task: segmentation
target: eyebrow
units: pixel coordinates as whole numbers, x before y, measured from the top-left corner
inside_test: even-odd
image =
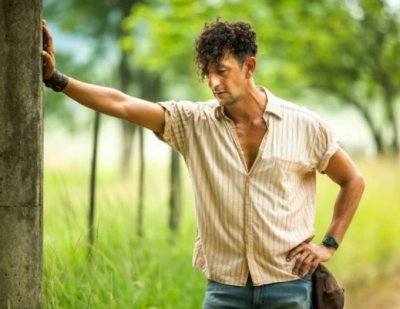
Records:
[[[218,63],[215,67],[216,69],[223,68],[229,68],[229,65],[225,64],[224,64],[220,62],[221,63]]]

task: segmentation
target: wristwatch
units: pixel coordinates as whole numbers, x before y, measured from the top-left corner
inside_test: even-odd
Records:
[[[338,249],[339,245],[337,241],[333,237],[329,236],[325,236],[322,242],[323,245],[329,248],[334,248],[336,250]]]
[[[53,74],[49,79],[45,80],[44,79],[45,86],[57,92],[61,92],[67,85],[69,81],[69,78],[60,72],[56,70],[55,70]]]

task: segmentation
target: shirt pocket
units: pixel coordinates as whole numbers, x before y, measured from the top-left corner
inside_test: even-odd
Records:
[[[263,158],[260,170],[259,171],[264,188],[275,206],[280,205],[280,207],[290,207],[291,201],[294,195],[300,193],[302,185],[302,181],[309,171],[307,165],[300,161],[296,161],[278,157],[272,157],[267,159]]]

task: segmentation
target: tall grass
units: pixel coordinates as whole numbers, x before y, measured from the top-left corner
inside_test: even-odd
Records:
[[[395,158],[379,158],[358,160],[356,161],[365,178],[366,184],[366,189],[358,210],[343,243],[330,264],[335,272],[350,292],[355,295],[359,292],[363,291],[363,287],[374,284],[377,278],[390,281],[391,276],[399,276],[400,273],[393,273],[400,266],[400,242],[398,238],[400,234],[400,224],[398,220],[400,213],[400,160]],[[328,179],[321,179],[318,194],[319,206],[317,216],[317,227],[319,231],[323,231],[323,226],[329,222],[327,214],[330,210],[329,202],[333,201],[336,190],[332,189]]]
[[[207,280],[190,266],[195,233],[190,186],[186,175],[183,189],[184,205],[182,227],[176,235],[167,229],[168,197],[167,177],[165,168],[158,166],[149,167],[146,182],[145,236],[141,239],[136,236],[136,200],[137,184],[133,181],[121,182],[116,172],[103,170],[98,177],[98,187],[96,217],[96,238],[92,259],[88,260],[87,227],[89,171],[79,166],[72,166],[66,170],[49,169],[45,170],[44,253],[44,308],[200,308]],[[366,178],[367,189],[353,223],[340,249],[329,264],[341,282],[353,290],[361,284],[373,280],[379,273],[390,270],[400,256],[400,224],[396,222],[400,216],[400,161],[393,159],[378,159],[374,160],[358,160],[358,164]],[[332,214],[332,207],[338,188],[322,175],[318,181],[318,202],[315,240],[319,241],[327,228]]]

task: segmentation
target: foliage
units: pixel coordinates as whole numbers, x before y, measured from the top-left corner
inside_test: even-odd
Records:
[[[242,20],[251,21],[257,31],[258,26],[262,27],[262,20],[268,15],[265,9],[257,10],[258,1],[207,1],[193,0],[189,1],[175,0],[165,1],[153,0],[144,4],[136,6],[129,17],[124,20],[123,27],[131,30],[133,34],[130,45],[135,51],[133,58],[133,62],[136,66],[140,64],[150,70],[163,75],[163,80],[171,90],[166,92],[167,95],[174,94],[174,99],[184,98],[194,100],[210,99],[210,92],[205,86],[200,84],[199,77],[193,64],[194,43],[198,34],[202,29],[205,22],[211,22],[218,19],[229,20]],[[259,39],[263,40],[263,32],[260,31]]]
[[[134,2],[121,0],[97,1],[62,1],[48,0],[44,6],[44,15],[50,25],[50,29],[53,34],[56,49],[57,67],[68,75],[78,79],[94,83],[105,84],[109,86],[118,87],[118,79],[115,72],[119,55],[118,37],[121,30],[119,26],[125,6],[129,5],[127,11]],[[79,121],[73,115],[83,111],[75,107],[66,96],[55,94],[50,91],[45,91],[44,101],[49,103],[45,111],[50,122],[61,120],[67,128],[73,130],[80,126]]]
[[[123,26],[133,31],[134,35],[130,40],[129,47],[136,50],[134,63],[143,65],[153,71],[162,72],[171,83],[168,87],[172,87],[177,80],[186,85],[193,82],[193,70],[188,70],[191,66],[194,41],[204,22],[220,18],[230,20],[242,20],[251,21],[258,35],[260,44],[259,66],[257,76],[257,81],[290,96],[299,96],[310,90],[320,92],[320,96],[332,96],[344,105],[349,105],[356,109],[364,119],[370,131],[378,152],[390,151],[399,152],[398,119],[395,105],[400,93],[400,88],[395,86],[400,82],[400,31],[399,12],[391,9],[390,5],[384,1],[361,0],[357,1],[283,1],[251,1],[246,2],[234,1],[182,1],[178,0],[162,1],[153,0],[145,4],[136,6],[131,15],[124,20]],[[206,95],[201,87],[199,92],[193,91],[194,83],[190,88],[192,96]]]
[[[400,90],[396,86],[400,81],[400,14],[384,1],[358,0],[360,1],[324,1],[307,5],[298,2],[297,6],[286,0],[281,6],[277,5],[273,11],[276,19],[281,21],[281,25],[288,29],[291,33],[276,37],[276,42],[286,53],[285,58],[293,65],[299,67],[308,88],[316,89],[335,96],[344,105],[349,105],[355,108],[364,119],[370,130],[378,152],[390,151],[399,153],[398,120],[395,104],[400,94]]]
[[[58,2],[49,0],[44,10],[50,19],[54,16],[58,26],[69,33],[73,33],[78,37],[84,37],[89,48],[86,65],[77,67],[76,77],[80,77],[81,72],[89,72],[88,81],[97,82],[93,76],[94,68],[100,65],[103,80],[110,80],[109,86],[114,86],[116,62],[120,52],[131,55],[122,65],[133,68],[134,83],[129,83],[129,90],[139,94],[142,75],[148,72],[161,78],[165,98],[203,100],[210,97],[208,90],[199,83],[192,61],[194,42],[204,23],[218,19],[251,21],[258,35],[260,48],[256,79],[258,83],[266,85],[281,95],[296,99],[312,91],[320,97],[334,97],[341,105],[354,107],[364,119],[370,131],[378,152],[390,151],[399,152],[399,127],[395,104],[399,101],[400,63],[400,11],[386,0],[295,1],[287,0],[277,2],[268,0],[241,1],[227,0],[190,1],[174,0],[165,1],[155,0],[129,2],[124,0]],[[68,66],[61,58],[61,65]]]
[[[191,210],[190,184],[187,175],[181,189],[184,193],[184,218],[181,231],[177,234],[170,234],[167,227],[167,210],[168,190],[163,184],[168,180],[167,169],[157,165],[152,165],[146,187],[158,188],[146,196],[145,229],[145,239],[138,239],[135,233],[134,219],[136,212],[129,206],[136,196],[130,189],[133,184],[118,182],[118,174],[114,171],[101,171],[99,176],[98,217],[96,224],[96,244],[91,265],[86,261],[87,247],[86,205],[88,200],[86,186],[89,176],[87,171],[79,167],[62,170],[46,170],[45,181],[44,247],[45,251],[44,276],[44,308],[199,308],[205,291],[206,279],[190,266],[195,233],[193,214]],[[345,284],[347,297],[353,298],[361,288],[380,275],[386,275],[392,270],[391,266],[399,261],[400,245],[398,241],[399,225],[392,224],[393,218],[400,216],[398,205],[400,197],[397,185],[400,181],[400,161],[391,159],[374,159],[357,161],[366,179],[367,190],[348,233],[340,249],[329,264],[341,283]],[[315,242],[319,241],[324,234],[331,218],[332,208],[338,189],[326,176],[320,176],[318,182],[316,233]]]
[[[218,19],[251,21],[257,33],[260,47],[256,80],[280,94],[295,98],[309,90],[336,97],[341,104],[355,107],[370,124],[372,135],[382,139],[382,147],[394,149],[397,115],[391,111],[399,97],[399,11],[393,11],[385,1],[349,0],[298,1],[174,0],[165,1],[151,0],[135,4],[128,17],[121,22],[121,1],[78,1],[60,2],[49,0],[45,6],[46,18],[66,33],[73,33],[80,43],[65,55],[58,49],[58,63],[69,75],[92,82],[101,82],[113,87],[119,85],[115,72],[120,53],[129,54],[128,65],[133,68],[136,83],[128,85],[131,93],[142,93],[150,74],[164,85],[164,96],[180,99],[202,100],[211,97],[207,88],[199,83],[192,65],[192,53],[196,36],[205,22]],[[167,181],[159,178],[160,170],[153,166],[145,185],[155,189],[146,201],[150,207],[145,210],[145,239],[141,241],[134,234],[132,202],[137,198],[131,184],[117,183],[115,175],[100,174],[99,215],[96,228],[98,238],[92,265],[86,263],[87,244],[85,178],[82,168],[69,167],[70,173],[47,171],[45,187],[45,307],[54,308],[108,307],[129,308],[196,308],[200,305],[205,285],[205,279],[189,266],[195,230],[191,212],[185,209],[181,233],[174,236],[167,234]],[[394,206],[400,198],[396,185],[400,180],[399,161],[360,162],[367,177],[367,193],[340,252],[331,263],[336,274],[351,288],[368,279],[397,259],[400,248],[396,238],[400,231],[396,225],[388,224],[400,211]],[[320,239],[329,223],[331,208],[336,191],[329,182],[320,181],[317,239]],[[53,111],[63,122],[76,117],[75,109],[61,110],[55,101],[64,97],[47,92],[46,112]],[[190,205],[188,184],[184,183],[184,205]],[[146,92],[151,93],[153,87],[147,87]],[[172,245],[171,237],[177,237]],[[387,184],[383,189],[379,184]]]

